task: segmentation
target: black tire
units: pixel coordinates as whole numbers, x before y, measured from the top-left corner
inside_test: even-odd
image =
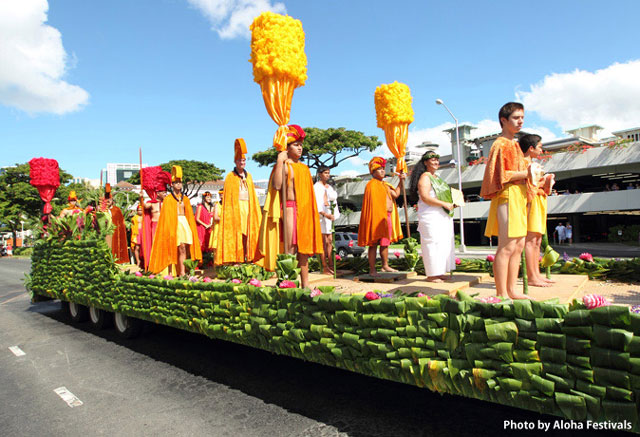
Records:
[[[69,305],[69,315],[71,319],[74,323],[81,323],[86,322],[89,318],[89,311],[87,307],[73,302],[69,302],[68,307]]]
[[[130,339],[139,336],[142,331],[143,327],[143,322],[138,319],[130,317],[120,313],[114,313],[114,326],[119,335],[125,338]]]
[[[113,325],[113,314],[109,312],[93,307],[89,307],[89,320],[94,329],[101,330],[109,327]]]
[[[349,255],[348,254],[347,250],[345,248],[341,248],[338,251],[338,255],[342,258],[344,258]]]

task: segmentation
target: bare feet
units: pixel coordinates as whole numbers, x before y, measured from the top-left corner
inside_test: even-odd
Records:
[[[383,266],[381,270],[385,272],[398,272],[398,270],[394,269],[389,266]]]
[[[550,284],[552,284],[556,283],[556,281],[551,279],[545,278],[547,277],[542,277],[542,280]]]
[[[444,282],[442,278],[439,276],[435,276],[431,277],[427,277],[426,281],[431,282],[440,283]]]
[[[370,270],[369,275],[372,276],[378,276],[378,272],[375,270]]]
[[[533,300],[533,298],[527,295],[520,293],[509,293],[509,298],[511,298],[513,300],[524,300],[528,299],[529,300]]]
[[[329,268],[325,268],[324,270],[323,268],[323,274],[326,274],[333,275],[334,272],[330,269]]]
[[[529,281],[528,284],[529,286],[540,287],[550,287],[553,285],[545,281],[534,280],[536,281]]]

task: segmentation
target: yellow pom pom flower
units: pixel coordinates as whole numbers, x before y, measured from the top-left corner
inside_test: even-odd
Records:
[[[274,77],[285,78],[291,80],[296,88],[304,85],[307,78],[307,59],[304,51],[305,37],[301,21],[288,16],[269,12],[265,12],[255,18],[250,28],[252,32],[251,49],[251,57],[250,61],[253,65],[254,81],[260,84],[265,78]]]
[[[374,96],[377,122],[377,126],[383,129],[391,124],[404,123],[412,123],[414,119],[414,113],[411,105],[412,99],[409,87],[405,84],[400,83],[396,81],[390,84],[382,84],[376,88]]]

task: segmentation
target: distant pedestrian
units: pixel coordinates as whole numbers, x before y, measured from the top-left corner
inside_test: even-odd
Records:
[[[567,221],[565,228],[565,237],[568,243],[568,244],[572,244],[572,227],[570,223],[568,222]]]
[[[554,236],[554,241],[555,241],[560,244],[563,244],[566,238],[566,230],[565,226],[561,223],[560,223],[555,227]]]

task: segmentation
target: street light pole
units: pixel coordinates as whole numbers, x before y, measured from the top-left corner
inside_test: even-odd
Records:
[[[462,193],[461,159],[462,157],[461,152],[459,136],[459,127],[458,120],[444,103],[441,99],[436,99],[436,104],[443,106],[455,121],[456,128],[456,136],[457,160],[456,160],[458,176],[458,188]],[[461,238],[460,251],[465,254],[466,250],[464,232],[463,206],[459,207],[460,223],[460,234]]]

